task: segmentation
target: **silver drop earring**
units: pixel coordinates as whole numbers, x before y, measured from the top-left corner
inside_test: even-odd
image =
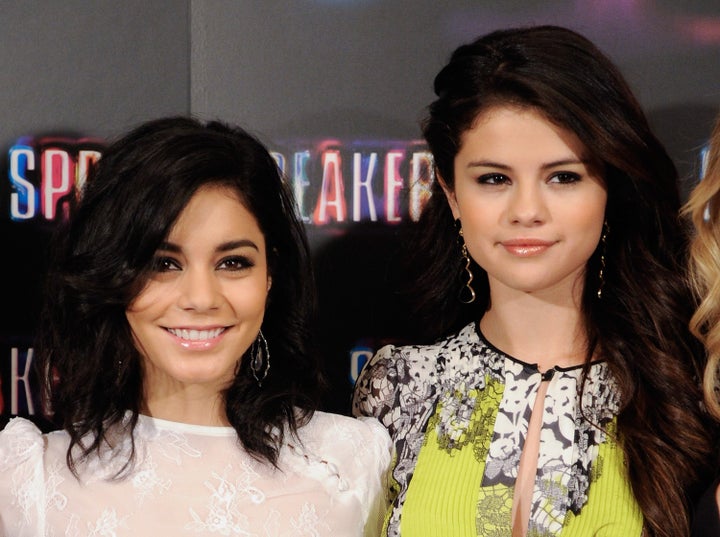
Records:
[[[600,242],[601,254],[600,259],[599,280],[599,284],[597,292],[597,298],[602,300],[602,293],[604,285],[604,273],[606,265],[606,259],[605,257],[607,245],[607,237],[610,230],[609,225],[606,220],[603,226],[603,230]]]
[[[252,346],[250,368],[255,379],[260,387],[262,386],[262,381],[266,378],[270,368],[270,354],[268,344],[261,330],[258,335]]]

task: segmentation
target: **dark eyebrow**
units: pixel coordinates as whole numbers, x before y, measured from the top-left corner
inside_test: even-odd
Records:
[[[545,170],[568,165],[574,165],[581,164],[589,167],[589,160],[585,159],[568,158],[566,159],[562,159],[546,163],[541,166],[541,169]],[[472,161],[468,163],[467,168],[480,167],[496,168],[502,170],[510,170],[511,166],[488,160],[481,160],[477,161]]]
[[[252,241],[248,239],[241,239],[230,241],[220,244],[216,250],[220,252],[225,252],[244,247],[249,247],[259,251],[258,246]],[[182,250],[180,246],[176,244],[165,241],[159,245],[158,250],[166,251],[174,253],[180,253]]]
[[[547,163],[541,167],[545,170],[560,167],[568,165],[580,165],[589,166],[589,160],[585,159],[570,158],[568,159],[563,159]]]
[[[245,247],[250,247],[259,252],[259,247],[252,241],[248,239],[241,239],[239,240],[229,241],[220,245],[216,250],[223,252]]]
[[[496,168],[504,170],[508,170],[512,168],[510,166],[498,163],[491,161],[482,160],[478,161],[472,161],[468,163],[467,168],[482,167]]]

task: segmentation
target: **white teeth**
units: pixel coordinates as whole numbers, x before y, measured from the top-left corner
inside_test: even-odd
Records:
[[[168,328],[167,330],[174,335],[182,339],[193,341],[199,341],[211,339],[217,336],[224,331],[224,328],[219,328],[211,330],[179,329]]]

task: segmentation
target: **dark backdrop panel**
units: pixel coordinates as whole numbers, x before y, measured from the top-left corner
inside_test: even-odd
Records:
[[[0,247],[5,275],[2,280],[0,330],[0,416],[5,420],[10,414],[37,415],[40,409],[31,401],[37,392],[27,368],[32,358],[32,339],[35,332],[48,237],[59,216],[25,207],[23,219],[11,219],[11,166],[9,153],[21,137],[35,158],[35,170],[28,170],[27,156],[16,168],[33,183],[41,199],[44,186],[40,170],[44,148],[51,146],[64,148],[71,176],[76,170],[77,149],[96,146],[95,140],[82,140],[88,137],[101,141],[150,116],[189,112],[189,2],[176,0],[102,0],[26,1],[0,0],[0,136],[3,179],[0,183]]]
[[[228,1],[192,2],[192,111],[201,115],[222,117],[246,124],[273,147],[286,148],[288,144],[298,151],[309,148],[309,168],[299,173],[293,165],[293,150],[281,150],[291,180],[309,183],[304,192],[303,206],[315,206],[328,174],[323,163],[323,144],[341,148],[344,198],[349,207],[355,201],[352,159],[357,151],[366,159],[374,146],[381,161],[401,138],[411,144],[420,137],[418,123],[432,97],[432,79],[457,45],[499,27],[546,23],[566,25],[587,35],[612,57],[627,76],[679,168],[688,188],[697,178],[700,146],[704,145],[720,100],[720,7],[715,0],[687,2],[623,0],[527,1],[431,1],[317,0],[240,2]],[[413,324],[396,292],[403,280],[397,257],[413,219],[404,213],[400,223],[379,220],[309,222],[307,228],[314,247],[321,296],[322,349],[334,390],[326,401],[329,408],[347,413],[353,377],[363,359],[383,343],[412,337]],[[378,171],[373,180],[376,190],[382,190],[383,173]],[[401,174],[406,190],[411,176],[407,168]]]
[[[423,0],[312,0],[245,2],[232,0],[22,1],[0,0],[0,94],[3,100],[0,134],[7,178],[0,188],[0,239],[10,277],[3,278],[0,338],[0,417],[32,413],[25,400],[25,366],[31,358],[47,239],[57,220],[39,214],[21,221],[10,219],[11,182],[8,152],[26,135],[39,157],[49,136],[66,149],[73,165],[78,153],[146,118],[185,112],[237,122],[259,135],[271,147],[296,191],[314,252],[321,302],[321,347],[332,389],[325,403],[327,409],[348,412],[353,379],[364,360],[383,343],[412,339],[414,326],[397,292],[405,280],[398,268],[403,244],[423,198],[422,183],[411,197],[409,187],[418,178],[428,180],[418,124],[433,97],[431,80],[456,46],[494,28],[549,22],[568,26],[587,35],[614,59],[626,75],[680,169],[686,191],[699,177],[699,156],[720,103],[720,5],[714,0],[684,2],[640,0],[449,1]],[[27,175],[41,188],[39,173]]]

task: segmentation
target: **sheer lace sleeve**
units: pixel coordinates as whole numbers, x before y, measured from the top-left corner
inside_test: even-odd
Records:
[[[13,418],[0,434],[0,537],[36,537],[44,534],[43,527],[45,499],[45,493],[43,463],[44,443],[40,430],[30,421],[22,418]]]
[[[368,417],[357,418],[366,425],[369,434],[368,443],[372,448],[371,456],[368,465],[368,487],[367,496],[363,503],[368,509],[366,516],[365,537],[380,536],[385,516],[390,504],[389,491],[389,483],[392,455],[392,443],[386,428],[375,419]]]

